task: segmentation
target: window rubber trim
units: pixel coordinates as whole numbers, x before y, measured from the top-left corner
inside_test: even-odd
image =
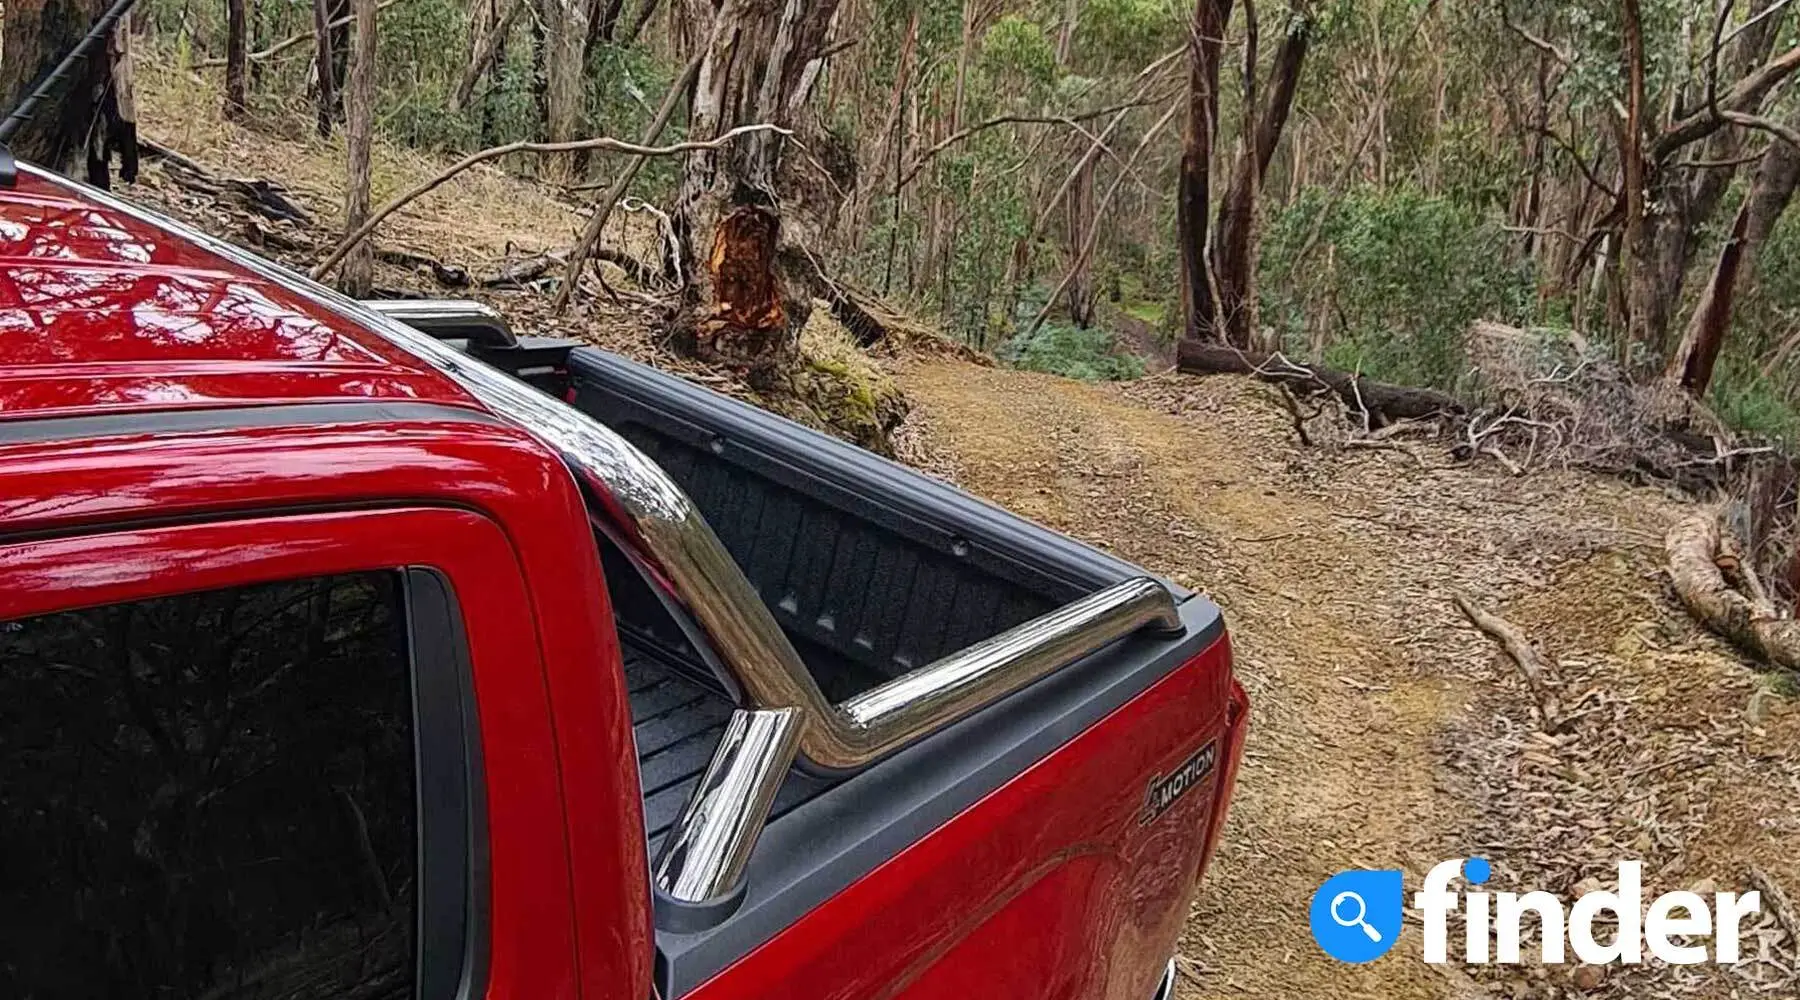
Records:
[[[425,1000],[473,1000],[486,993],[488,966],[488,849],[484,773],[468,642],[453,584],[441,571],[428,567],[408,566],[402,572],[409,654],[413,687],[416,791],[419,825],[415,996]]]

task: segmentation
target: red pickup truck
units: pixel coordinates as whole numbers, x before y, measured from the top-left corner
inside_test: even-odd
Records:
[[[468,302],[355,302],[266,261],[102,193],[26,166],[0,198],[0,891],[0,995],[24,998],[591,998],[1098,998],[1142,1000],[1172,992],[1174,946],[1221,826],[1248,718],[1218,608],[1202,597],[865,452],[622,359],[570,343],[515,336],[494,313]]]

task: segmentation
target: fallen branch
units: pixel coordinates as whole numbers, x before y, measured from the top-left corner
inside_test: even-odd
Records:
[[[1543,731],[1554,734],[1566,725],[1558,700],[1546,679],[1549,669],[1540,655],[1517,628],[1505,620],[1480,608],[1462,594],[1453,594],[1454,603],[1473,625],[1499,643],[1523,676],[1536,701]]]
[[[716,150],[747,134],[770,131],[789,137],[791,131],[771,124],[759,123],[736,127],[712,140],[683,142],[662,146],[646,146],[610,137],[601,137],[572,141],[547,143],[520,141],[486,149],[466,157],[442,172],[399,195],[374,212],[360,227],[348,234],[309,275],[315,280],[322,280],[358,244],[372,233],[381,222],[400,208],[480,163],[515,153],[554,154],[591,150],[601,150],[628,153],[640,156],[667,156],[702,150]]]
[[[657,286],[659,275],[653,267],[640,259],[624,251],[609,247],[595,247],[591,255],[596,260],[611,263],[620,268],[632,282],[645,289],[652,289]]]
[[[468,287],[469,277],[465,269],[457,265],[449,264],[427,255],[411,251],[388,248],[380,248],[375,251],[375,257],[382,262],[414,270],[427,270],[438,284],[452,288]]]
[[[288,197],[286,189],[274,182],[258,178],[235,178],[218,176],[197,162],[153,141],[140,139],[139,143],[147,157],[158,160],[163,166],[165,175],[177,186],[215,200],[233,199],[247,211],[275,220],[292,222],[301,226],[311,225],[311,219],[307,212]]]
[[[1236,374],[1251,375],[1276,384],[1285,384],[1302,391],[1331,390],[1352,407],[1363,407],[1390,420],[1402,418],[1416,419],[1463,412],[1464,407],[1456,398],[1436,390],[1401,386],[1372,381],[1353,374],[1318,365],[1308,365],[1290,361],[1286,357],[1183,339],[1178,348],[1178,366],[1182,371],[1200,374]]]
[[[550,254],[541,254],[511,263],[495,275],[481,280],[481,286],[487,288],[524,288],[528,283],[543,277],[558,260]]]
[[[1781,618],[1767,598],[1754,599],[1728,585],[1717,561],[1723,549],[1718,514],[1711,510],[1685,518],[1670,529],[1665,539],[1669,575],[1683,604],[1697,620],[1757,659],[1800,672],[1800,621]]]

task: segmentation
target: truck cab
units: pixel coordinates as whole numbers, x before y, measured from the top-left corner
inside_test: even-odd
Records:
[[[1203,597],[848,445],[596,349],[518,337],[480,307],[445,303],[362,304],[128,202],[28,167],[0,198],[0,744],[0,830],[8,911],[0,946],[0,985],[21,997],[699,997],[1153,997],[1172,988],[1171,954],[1222,823],[1249,713],[1218,609]]]

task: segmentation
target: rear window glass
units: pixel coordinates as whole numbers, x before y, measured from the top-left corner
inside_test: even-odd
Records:
[[[0,622],[0,982],[0,996],[48,1000],[113,997],[226,1000],[230,998],[403,997],[412,995],[417,853],[412,696],[398,573],[382,572],[293,581],[167,597]]]

